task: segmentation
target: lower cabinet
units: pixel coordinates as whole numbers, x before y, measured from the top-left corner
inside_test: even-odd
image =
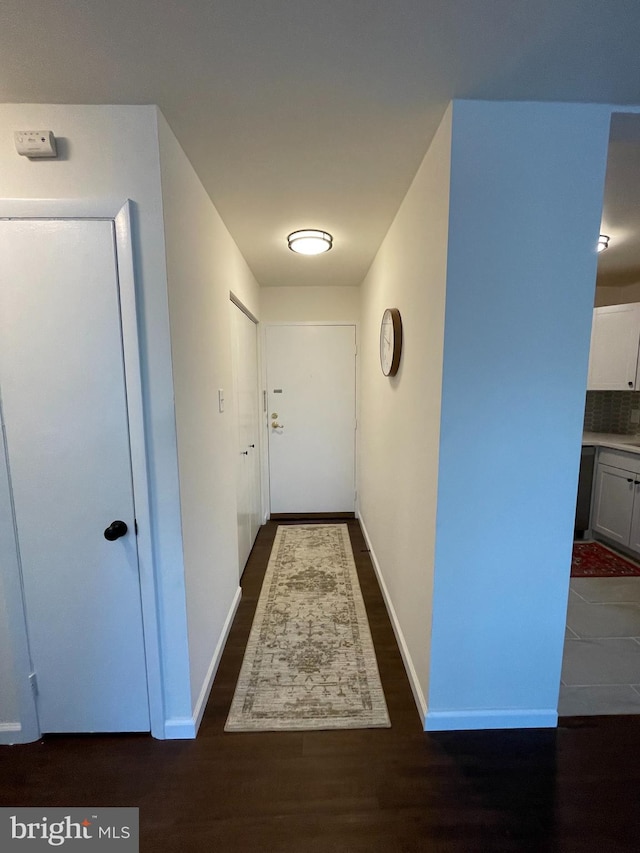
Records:
[[[601,450],[596,472],[592,521],[592,530],[612,541],[640,552],[640,456],[607,450]]]

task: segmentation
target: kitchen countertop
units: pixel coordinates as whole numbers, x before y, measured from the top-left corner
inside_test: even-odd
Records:
[[[613,449],[634,453],[640,455],[640,435],[626,435],[591,432],[584,432],[582,443],[583,445],[606,447]]]

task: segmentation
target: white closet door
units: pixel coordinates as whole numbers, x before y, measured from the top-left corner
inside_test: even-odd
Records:
[[[38,685],[37,707],[42,732],[141,731],[150,729],[137,553],[113,222],[93,220],[0,221],[0,382],[31,654]],[[108,541],[103,532],[115,521],[124,522],[119,539]]]
[[[258,379],[257,330],[256,323],[232,302],[231,307],[233,336],[235,408],[238,427],[237,509],[239,572],[243,571],[261,523],[261,492],[259,434],[260,426],[258,400],[259,388]]]

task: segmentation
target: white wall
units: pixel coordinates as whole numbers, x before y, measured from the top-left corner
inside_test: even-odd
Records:
[[[590,104],[454,102],[452,141],[450,209],[434,596],[427,729],[555,726],[562,661],[591,320],[597,264],[595,246],[600,224],[611,109]]]
[[[0,105],[0,198],[94,199],[107,198],[123,202],[127,197],[134,201],[133,240],[139,303],[143,380],[145,384],[145,413],[149,435],[149,459],[153,542],[158,586],[159,628],[165,690],[165,715],[168,720],[191,715],[191,694],[189,680],[186,616],[171,359],[156,114],[156,107],[37,105]],[[15,154],[12,130],[26,127],[50,128],[60,140],[60,157],[53,161],[30,161]],[[28,673],[18,671],[17,678],[24,679]],[[20,607],[19,601],[12,600],[11,607]]]
[[[441,383],[443,347],[451,133],[451,108],[446,112],[422,164],[362,286],[361,347],[361,385],[358,478],[359,511],[396,619],[396,627],[422,716],[426,708],[434,558]],[[386,307],[398,307],[402,316],[404,345],[400,369],[394,379],[383,376],[379,361],[379,326]]]
[[[192,712],[196,718],[200,715],[222,650],[223,629],[228,626],[239,591],[235,492],[236,488],[237,432],[231,401],[233,387],[229,298],[230,289],[255,316],[259,315],[257,283],[163,116],[159,113],[158,119],[176,412],[189,641]],[[224,413],[218,412],[218,389],[224,389],[228,401]]]
[[[308,287],[263,287],[260,292],[260,318],[262,322],[358,321],[360,313],[360,287],[310,286]],[[310,264],[320,259],[308,258]]]

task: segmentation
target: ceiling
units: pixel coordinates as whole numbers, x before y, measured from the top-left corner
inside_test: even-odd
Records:
[[[640,64],[638,60],[640,4],[634,0],[410,0],[266,0],[4,0],[0,6],[0,102],[159,104],[261,285],[359,285],[421,161],[448,101],[453,97],[472,98],[640,103]],[[287,232],[317,226],[334,234],[334,250],[317,258],[296,256],[285,247]]]

